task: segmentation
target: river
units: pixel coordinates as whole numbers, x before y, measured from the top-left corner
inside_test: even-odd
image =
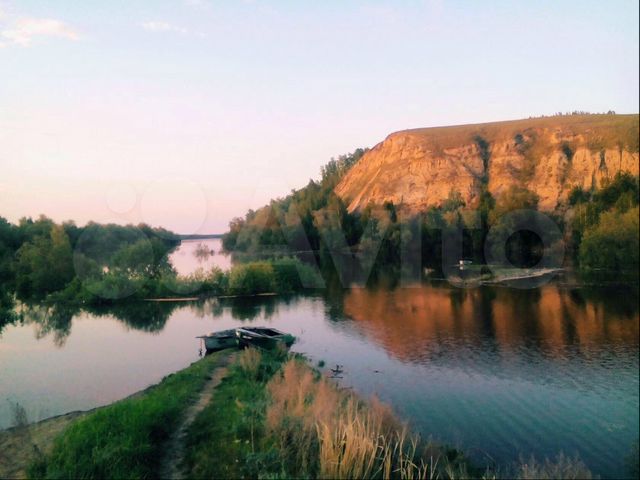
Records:
[[[637,286],[629,289],[582,288],[560,280],[532,290],[492,286],[462,289],[437,281],[414,288],[334,290],[316,295],[281,298],[210,300],[190,303],[148,304],[95,313],[77,312],[66,316],[36,309],[29,310],[22,324],[6,326],[0,333],[0,429],[11,425],[15,403],[24,407],[31,422],[73,410],[93,408],[127,396],[200,358],[198,334],[243,325],[270,325],[298,336],[292,350],[305,353],[314,363],[324,360],[326,370],[340,363],[345,371],[337,381],[367,396],[375,394],[388,404],[419,433],[458,447],[478,462],[510,463],[533,454],[539,458],[559,453],[576,454],[596,473],[606,477],[625,476],[625,458],[639,438],[638,349],[639,319]],[[220,240],[184,242],[170,259],[182,274],[213,265],[230,266],[229,258],[220,254]],[[216,255],[195,255],[200,242],[214,251]]]

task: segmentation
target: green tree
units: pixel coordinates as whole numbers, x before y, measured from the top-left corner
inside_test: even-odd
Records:
[[[589,228],[585,232],[579,251],[580,266],[586,270],[600,269],[616,271],[638,271],[639,263],[639,207],[637,206],[623,213],[613,210],[603,213],[597,224]]]
[[[516,210],[537,210],[539,198],[535,193],[523,187],[512,185],[503,194],[499,196],[492,211],[489,216],[489,221],[491,225],[500,222],[501,217],[510,212]]]
[[[53,225],[48,236],[44,235],[36,237],[21,246],[16,255],[16,286],[19,294],[28,297],[40,297],[63,288],[72,280],[75,274],[72,259],[72,251],[69,239],[63,227],[58,225]]]

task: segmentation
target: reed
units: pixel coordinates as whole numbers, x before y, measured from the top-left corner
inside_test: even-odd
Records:
[[[532,460],[499,472],[474,468],[459,451],[421,440],[396,417],[390,407],[374,397],[365,402],[355,394],[341,388],[309,366],[304,357],[287,355],[286,351],[261,351],[245,350],[216,392],[210,405],[195,419],[187,438],[187,458],[185,464],[189,476],[199,478],[394,478],[411,480],[434,479],[558,478],[562,479],[587,478],[591,475],[580,461],[562,456],[539,463]]]
[[[578,458],[569,457],[560,452],[553,460],[549,459],[542,461],[537,461],[533,456],[527,461],[522,461],[516,478],[523,480],[534,479],[544,480],[551,479],[563,479],[567,480],[580,479],[589,479],[593,478],[592,474],[583,462]]]
[[[294,358],[285,364],[280,375],[276,375],[267,385],[271,400],[266,413],[267,432],[274,438],[278,450],[283,456],[284,470],[292,475],[325,478],[388,478],[418,479],[434,478],[437,459],[431,458],[426,462],[418,453],[420,443],[418,438],[409,434],[406,426],[399,422],[388,407],[374,398],[366,404],[353,394],[340,390],[324,378],[316,374],[301,361]]]
[[[240,353],[238,360],[238,364],[243,373],[253,379],[257,379],[262,361],[262,354],[258,349],[254,348],[247,348]]]

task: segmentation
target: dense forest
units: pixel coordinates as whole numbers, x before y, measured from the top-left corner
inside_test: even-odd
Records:
[[[124,297],[139,289],[147,278],[155,280],[171,270],[167,260],[167,254],[180,243],[178,237],[165,229],[153,228],[143,224],[137,226],[101,225],[93,222],[79,228],[73,221],[59,224],[42,215],[39,219],[23,218],[15,226],[0,217],[0,308],[0,312],[6,317],[12,314],[11,306],[14,298],[24,302],[37,302],[47,300],[68,300],[78,303],[98,303]]]
[[[551,257],[555,266],[578,265],[583,272],[638,272],[638,178],[626,173],[619,173],[597,189],[587,191],[577,187],[572,190],[568,202],[559,210],[538,215],[538,195],[522,187],[512,187],[496,200],[488,191],[484,191],[476,208],[471,211],[453,185],[448,197],[437,207],[430,207],[420,215],[405,215],[401,206],[388,202],[383,205],[370,205],[359,211],[349,212],[344,202],[333,191],[342,177],[366,151],[359,150],[332,160],[321,169],[321,178],[256,211],[250,210],[245,217],[233,219],[223,239],[224,248],[239,257],[268,257],[273,255],[313,253],[323,270],[335,268],[345,281],[377,279],[380,274],[410,269],[409,275],[418,279],[424,268],[441,270],[463,258],[480,265],[502,263],[520,268],[540,266],[543,256]]]

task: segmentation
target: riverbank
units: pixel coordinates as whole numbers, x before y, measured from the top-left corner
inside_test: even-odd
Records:
[[[302,357],[263,351],[245,350],[221,384],[211,402],[194,421],[187,433],[183,473],[188,478],[426,478],[434,479],[485,478],[556,479],[592,478],[591,473],[581,461],[559,454],[555,459],[538,462],[531,457],[526,463],[505,466],[498,470],[472,464],[461,451],[425,440],[412,433],[408,425],[399,420],[390,408],[375,398],[367,402],[350,390],[341,388],[314,368]]]
[[[581,462],[560,455],[554,462],[530,463],[499,471],[472,466],[460,451],[422,440],[395,416],[389,407],[374,399],[366,402],[352,392],[341,388],[312,368],[304,358],[280,351],[264,352],[249,349],[244,351],[227,368],[232,351],[213,354],[166,378],[162,382],[120,402],[88,412],[77,412],[28,427],[29,431],[38,432],[43,440],[27,440],[20,443],[21,469],[15,460],[0,476],[22,478],[26,472],[32,478],[193,478],[284,477],[339,478],[590,478],[590,474]],[[15,445],[19,438],[16,431],[8,431]]]
[[[147,389],[141,393],[94,411],[87,415],[70,423],[55,439],[49,448],[35,455],[27,470],[29,478],[154,478],[159,476],[162,458],[173,433],[178,429],[188,407],[196,400],[215,370],[226,364],[230,352],[221,352],[209,356],[174,374],[168,376],[160,383]]]
[[[25,478],[30,464],[38,459],[41,454],[50,452],[54,441],[70,424],[89,413],[84,411],[77,411],[49,418],[33,424],[16,426],[0,432],[0,478],[7,479]]]

